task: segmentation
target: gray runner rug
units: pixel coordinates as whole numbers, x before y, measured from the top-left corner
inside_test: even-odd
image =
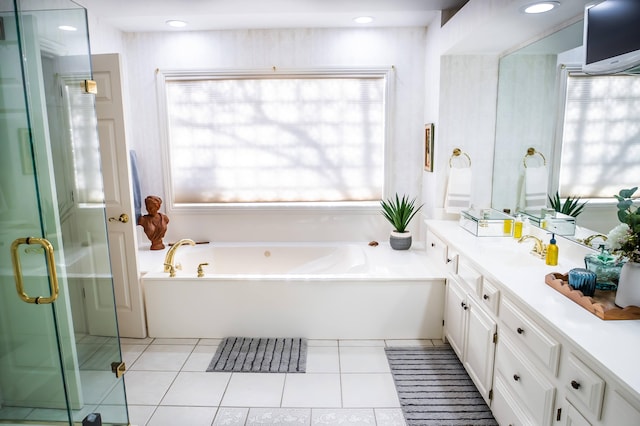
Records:
[[[406,422],[409,426],[446,425],[498,425],[493,415],[451,347],[447,345],[435,347],[390,347],[385,349]]]
[[[220,344],[206,371],[243,372],[304,373],[306,369],[307,347],[307,340],[302,338],[257,338],[227,337]]]

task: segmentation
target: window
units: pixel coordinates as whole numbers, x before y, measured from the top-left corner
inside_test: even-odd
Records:
[[[568,76],[562,144],[560,180],[560,195],[565,196],[579,196],[585,198],[605,198],[609,199],[621,189],[637,186],[640,175],[640,77],[625,75],[592,76],[569,72]]]
[[[170,188],[174,206],[240,203],[268,203],[377,201],[382,199],[386,124],[387,75],[385,70],[359,73],[332,72],[317,74],[258,75],[254,74],[164,75],[164,89],[168,129],[168,159],[170,171]]]

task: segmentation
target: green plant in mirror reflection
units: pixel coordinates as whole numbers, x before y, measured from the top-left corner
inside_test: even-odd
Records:
[[[549,196],[548,199],[552,208],[556,211],[573,217],[577,217],[583,210],[588,202],[581,203],[579,202],[581,198],[579,197],[568,197],[562,202],[558,193],[557,190],[554,197]]]

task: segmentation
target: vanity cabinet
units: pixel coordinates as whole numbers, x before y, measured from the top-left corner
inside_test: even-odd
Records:
[[[489,404],[493,378],[493,372],[496,332],[496,322],[487,311],[479,295],[482,283],[482,277],[464,259],[458,258],[458,271],[450,274],[447,285],[445,312],[445,337],[457,354],[485,401]]]
[[[504,265],[499,261],[518,248],[511,239],[476,237],[449,221],[427,221],[427,241],[434,243],[432,255],[437,255],[446,269],[447,285],[445,311],[444,336],[455,350],[470,376],[487,402],[500,425],[589,426],[640,426],[640,390],[635,353],[639,350],[640,321],[603,321],[578,307],[570,300],[553,292],[544,282],[544,276],[553,271],[537,258],[519,258],[516,265]],[[563,268],[579,267],[585,256],[581,252],[573,261],[566,253],[574,247],[564,247],[561,252]]]

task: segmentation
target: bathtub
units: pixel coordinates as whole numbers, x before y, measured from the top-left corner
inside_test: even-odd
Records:
[[[277,243],[248,244],[215,243],[180,247],[176,253],[175,262],[183,267],[172,278],[162,270],[166,250],[158,251],[140,250],[139,255],[141,270],[149,337],[158,338],[219,338],[229,336],[275,337],[298,336],[315,339],[433,339],[442,337],[445,273],[426,258],[426,252],[418,247],[407,251],[394,251],[385,242],[373,247],[365,243],[340,244],[304,243],[289,244]],[[197,266],[205,262],[205,277],[197,278]]]

